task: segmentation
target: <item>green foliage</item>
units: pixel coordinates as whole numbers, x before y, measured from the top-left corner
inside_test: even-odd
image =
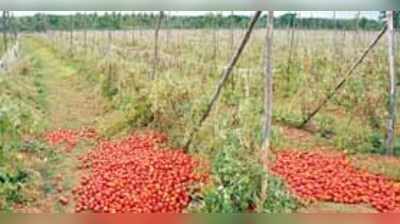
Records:
[[[7,210],[11,208],[14,203],[25,203],[30,197],[28,191],[33,185],[33,175],[28,171],[27,166],[31,161],[23,156],[24,153],[41,155],[44,147],[39,143],[26,140],[24,136],[32,135],[43,130],[46,125],[45,117],[47,92],[45,86],[42,82],[42,75],[37,73],[37,69],[41,66],[34,58],[23,58],[20,64],[15,67],[10,73],[4,76],[0,76],[0,210]]]
[[[266,174],[263,167],[258,160],[254,158],[254,155],[246,152],[240,147],[239,140],[232,131],[225,141],[224,147],[217,152],[213,164],[213,174],[215,178],[215,185],[208,188],[203,192],[204,196],[203,205],[199,210],[203,212],[220,213],[228,213],[247,212],[252,210],[256,204],[260,193],[261,185],[262,180]],[[278,178],[271,176],[268,179],[268,198],[264,204],[264,212],[291,212],[296,210],[299,205],[292,195],[288,193],[283,184]]]
[[[264,174],[262,167],[257,160],[252,159],[249,154],[245,154],[238,148],[239,140],[232,135],[226,140],[226,146],[218,152],[213,162],[213,173],[217,178],[217,186],[209,192],[205,194],[205,211],[210,212],[243,212],[250,208],[255,204],[258,196],[259,189],[261,189],[261,181]]]
[[[319,129],[320,127],[319,134],[323,137],[328,137],[333,133],[335,128],[337,128],[336,126],[335,119],[331,116],[326,116],[320,115],[322,116],[317,116],[316,119],[315,119],[318,124]]]
[[[279,105],[277,105],[273,112],[273,118],[277,121],[287,124],[295,126],[300,124],[303,120],[303,116],[300,114],[287,109]]]
[[[104,73],[100,75],[101,89],[102,96],[107,97],[105,98],[112,99],[118,92],[118,88],[114,86],[115,81],[114,80],[117,74],[117,71],[113,68],[115,68],[115,64],[111,62],[112,63],[108,63],[102,64],[100,65],[105,72]]]
[[[384,140],[384,136],[380,133],[378,133],[374,132],[370,137],[370,141],[372,146],[370,150],[370,152],[379,154],[383,154],[385,153]]]
[[[2,76],[0,78],[0,148],[6,147],[8,148],[12,148],[18,145],[21,135],[35,132],[44,128],[45,124],[42,119],[43,118],[46,104],[46,89],[40,80],[41,76],[31,69],[40,65],[36,64],[34,59],[27,59],[21,62],[21,65],[14,70],[12,75]],[[29,71],[33,72],[29,76],[25,73]],[[27,60],[31,60],[33,62],[28,64]]]
[[[108,74],[107,76],[102,83],[101,89],[102,91],[102,95],[110,99],[117,94],[118,90],[118,89],[112,86],[112,83],[110,79]]]
[[[3,210],[9,208],[12,203],[21,203],[24,201],[24,197],[22,193],[21,194],[21,190],[28,179],[28,174],[22,170],[18,169],[15,171],[7,171],[3,169],[0,169],[0,209]]]
[[[4,147],[7,142],[10,146],[17,141],[21,133],[21,129],[20,128],[24,120],[29,121],[29,116],[26,111],[21,111],[20,105],[14,104],[10,100],[9,98],[1,98],[0,102],[1,106],[0,111],[0,146]]]
[[[295,211],[301,207],[300,202],[289,192],[284,183],[281,179],[275,176],[270,176],[268,179],[268,195],[267,199],[264,204],[264,212],[269,213],[290,213]]]
[[[122,104],[121,107],[122,110],[125,114],[127,119],[127,123],[132,127],[142,127],[147,125],[152,121],[154,116],[151,111],[151,107],[152,105],[148,99],[148,98],[144,96],[139,98],[137,96],[133,98],[127,97],[128,103]]]
[[[32,107],[32,103],[16,98],[9,96],[0,97],[0,147],[9,146],[19,141],[20,136],[24,133],[31,133],[42,128],[43,123],[40,122],[41,114],[36,109]]]
[[[360,121],[355,118],[351,118],[347,120],[341,120],[326,116],[318,116],[318,124],[321,128],[320,133],[322,137],[328,138],[332,138],[332,142],[337,148],[346,150],[349,153],[368,153],[379,154],[383,155],[385,152],[385,147],[384,145],[385,137],[382,131],[375,130],[369,127],[365,127]],[[397,153],[400,152],[400,143],[399,139],[395,139],[395,154],[399,154]]]
[[[35,100],[41,110],[45,110],[47,106],[47,90],[43,83],[40,81],[42,75],[41,74],[37,74],[34,79],[34,83],[33,83],[36,88],[37,93],[36,94],[36,98],[32,99]]]
[[[370,145],[369,148],[365,149],[367,150],[367,152],[371,153],[384,155],[386,152],[385,141],[385,137],[382,133],[378,132],[373,132],[370,136],[368,141]],[[394,150],[396,156],[400,155],[400,139],[396,138],[394,142]]]

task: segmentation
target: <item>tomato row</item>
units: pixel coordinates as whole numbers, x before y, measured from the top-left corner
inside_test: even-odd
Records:
[[[146,134],[135,134],[117,142],[103,141],[86,155],[80,158],[81,162],[81,167],[88,169],[89,175],[81,177],[81,181],[78,187],[74,189],[73,193],[75,201],[75,208],[76,212],[82,212],[86,211],[95,212],[135,212],[139,213],[146,212],[182,212],[188,205],[191,199],[189,193],[189,189],[193,184],[204,182],[207,178],[207,174],[198,174],[196,171],[200,163],[182,151],[164,148],[160,145],[167,140],[166,135],[157,133],[150,133]]]
[[[304,199],[326,201],[351,204],[365,203],[369,204],[381,212],[396,212],[400,211],[400,186],[393,181],[381,175],[373,174],[354,168],[344,154],[338,153],[316,152],[283,151],[277,154],[276,160],[271,169],[274,173],[284,178],[290,188],[295,194]]]

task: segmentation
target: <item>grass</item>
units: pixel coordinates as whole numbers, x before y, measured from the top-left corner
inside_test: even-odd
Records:
[[[28,159],[27,154],[34,154],[39,156],[47,150],[40,145],[29,141],[26,136],[35,134],[42,131],[47,126],[45,116],[46,110],[45,106],[46,102],[45,88],[40,81],[40,75],[37,71],[39,65],[35,64],[35,60],[28,56],[22,59],[18,66],[15,66],[9,73],[0,75],[1,94],[0,95],[1,106],[0,131],[0,173],[4,177],[0,184],[0,190],[1,194],[0,207],[5,210],[10,210],[15,203],[18,204],[29,203],[35,199],[38,193],[37,189],[41,183],[41,176],[31,167],[42,162],[37,159]],[[23,47],[25,51],[30,51],[25,44]]]
[[[73,211],[73,206],[61,207],[57,204],[59,193],[55,191],[56,184],[53,180],[61,174],[64,178],[61,184],[67,195],[71,191],[79,177],[77,169],[77,157],[93,146],[80,144],[74,153],[69,155],[61,153],[58,148],[48,147],[41,139],[41,134],[46,131],[61,128],[78,128],[91,125],[95,122],[97,110],[95,96],[76,75],[75,67],[64,63],[56,57],[54,49],[49,47],[45,40],[27,35],[23,40],[24,58],[20,64],[21,68],[17,68],[8,75],[1,77],[2,95],[0,99],[10,104],[1,103],[1,107],[4,111],[7,105],[10,119],[0,125],[3,131],[2,137],[6,145],[1,144],[3,157],[0,161],[0,168],[4,168],[5,174],[13,177],[20,172],[26,172],[28,176],[24,182],[12,183],[0,187],[1,194],[5,195],[0,203],[1,209],[5,210],[28,211],[32,210],[41,212],[60,211]],[[11,139],[15,144],[10,148]]]

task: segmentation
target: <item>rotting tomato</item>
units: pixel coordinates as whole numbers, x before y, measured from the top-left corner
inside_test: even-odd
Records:
[[[353,167],[344,154],[338,153],[329,154],[325,152],[302,152],[287,150],[278,153],[277,158],[271,169],[276,174],[286,180],[290,189],[297,195],[302,198],[312,200],[329,201],[339,203],[346,203],[350,204],[359,203],[368,203],[381,212],[400,212],[400,185],[389,179],[381,175],[371,174]]]
[[[72,191],[75,201],[75,212],[81,212],[85,211],[118,213],[123,212],[182,212],[190,202],[189,187],[196,183],[203,183],[209,178],[206,173],[196,174],[197,168],[204,165],[181,150],[165,148],[161,145],[167,141],[166,135],[158,133],[150,133],[146,134],[134,134],[125,139],[116,142],[102,141],[86,155],[80,158],[81,167],[89,170],[90,175],[81,177],[80,185]]]
[[[47,142],[51,145],[56,145],[65,144],[66,146],[65,151],[68,152],[72,151],[80,140],[92,140],[98,138],[97,134],[95,130],[91,128],[83,128],[85,129],[77,130],[77,131],[65,129],[60,129],[46,133],[44,137]]]

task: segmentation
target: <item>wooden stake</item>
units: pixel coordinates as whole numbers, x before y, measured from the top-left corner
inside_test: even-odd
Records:
[[[268,195],[268,178],[269,158],[270,140],[272,125],[272,114],[273,92],[273,80],[272,57],[273,28],[274,16],[274,12],[269,10],[268,15],[268,20],[266,40],[265,39],[264,68],[263,72],[264,74],[264,112],[262,124],[262,141],[260,154],[262,166],[267,174],[263,178],[261,184],[261,191],[259,200],[257,204],[257,211],[262,213],[263,209],[263,205]]]
[[[395,42],[394,21],[394,17],[395,11],[387,11],[387,18],[388,34],[387,32],[388,40],[388,48],[389,70],[389,103],[388,107],[389,117],[387,123],[387,133],[385,145],[386,145],[386,153],[389,155],[394,155],[394,138],[395,134],[396,116],[396,82],[395,49]]]
[[[69,50],[71,55],[73,52],[73,32],[74,26],[73,21],[73,17],[71,14],[70,19],[70,48]]]
[[[265,47],[264,52],[265,50],[264,59],[264,72],[263,70],[264,76],[264,112],[262,130],[262,150],[268,150],[270,143],[270,139],[272,119],[272,102],[273,98],[272,87],[272,52],[273,30],[273,15],[274,17],[273,11],[268,11],[268,20],[266,40]]]
[[[330,93],[326,95],[326,96],[318,106],[308,115],[307,116],[299,126],[299,128],[303,128],[327,103],[338,91],[351,76],[356,68],[360,65],[368,54],[374,47],[382,37],[385,33],[387,29],[387,26],[384,26],[384,27],[380,32],[376,38],[372,41],[362,54],[354,63],[346,73],[343,78],[335,87]]]
[[[242,40],[231,59],[226,69],[223,70],[222,76],[210,101],[207,106],[206,110],[199,121],[189,133],[189,136],[183,148],[186,152],[187,151],[192,141],[193,137],[199,130],[202,126],[203,123],[209,115],[211,111],[218,99],[221,93],[222,89],[224,85],[228,79],[241,54],[245,47],[250,37],[254,27],[261,14],[262,11],[256,11],[255,15],[254,15]]]
[[[8,30],[7,23],[7,11],[5,10],[3,10],[2,19],[3,27],[2,32],[3,30],[3,40],[4,54],[7,50],[8,46],[7,31],[8,33],[7,28]]]
[[[159,59],[158,56],[158,46],[159,32],[161,25],[162,20],[164,13],[163,11],[160,11],[159,18],[156,26],[154,40],[154,46],[153,65],[153,69],[151,73],[150,78],[152,80],[154,80],[156,76],[158,64]]]

